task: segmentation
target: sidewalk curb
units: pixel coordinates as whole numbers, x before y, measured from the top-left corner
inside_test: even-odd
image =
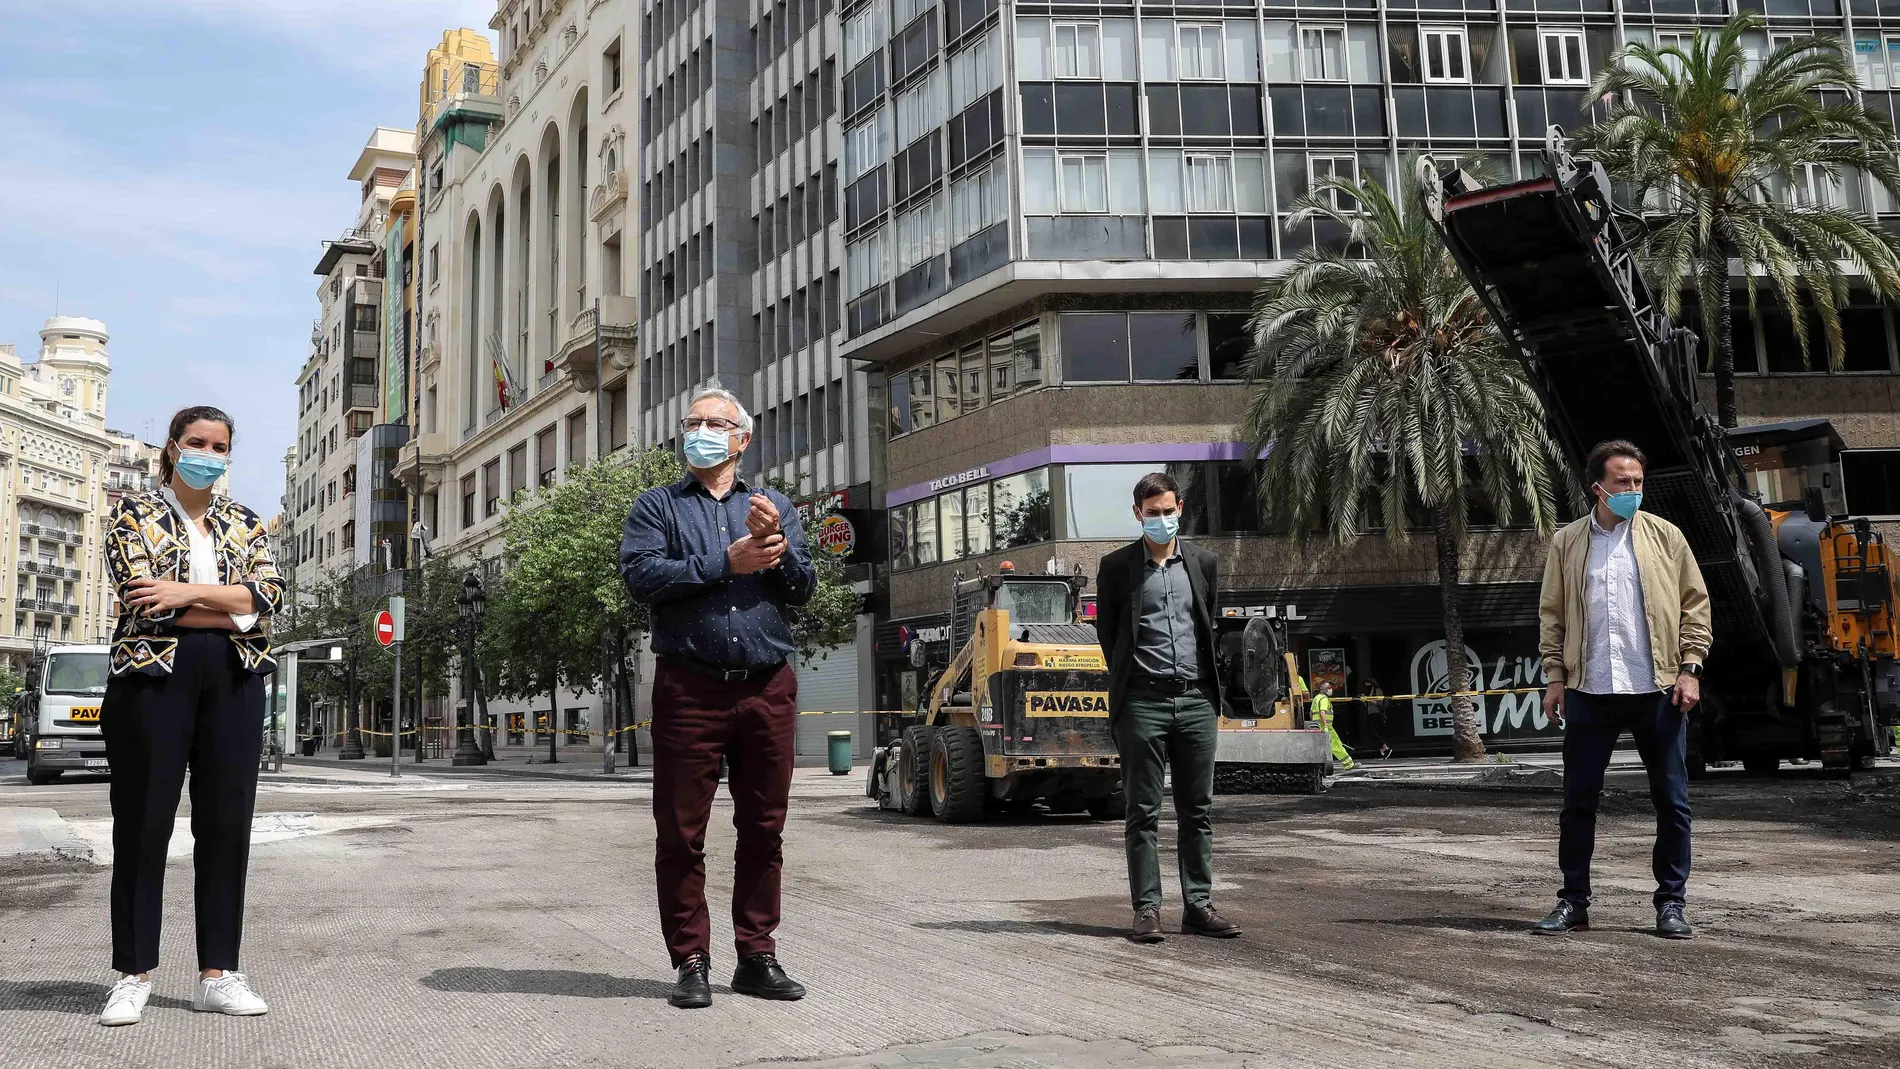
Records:
[[[382,766],[383,778],[375,780],[356,778],[327,778],[313,772],[293,773],[292,768],[320,769],[332,766],[287,761],[284,773],[263,773],[260,782],[287,782],[320,783],[325,785],[401,783],[412,778],[438,783],[462,783],[497,777],[516,780],[599,783],[608,782],[640,783],[651,776],[651,765],[631,767],[618,766],[611,775],[598,771],[564,770],[542,772],[506,765],[459,766],[402,765],[402,777],[387,777],[387,765]],[[376,767],[346,766],[342,771],[375,773]]]

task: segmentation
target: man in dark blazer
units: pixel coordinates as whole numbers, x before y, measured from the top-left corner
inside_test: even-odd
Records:
[[[1178,833],[1177,851],[1184,903],[1183,931],[1215,937],[1238,937],[1240,926],[1222,917],[1211,905],[1212,865],[1211,806],[1221,688],[1217,672],[1211,609],[1218,571],[1214,555],[1177,537],[1184,504],[1172,477],[1157,471],[1140,478],[1133,490],[1134,514],[1143,526],[1143,538],[1101,558],[1096,585],[1098,638],[1108,663],[1110,724],[1120,756],[1126,805],[1125,841],[1134,916],[1129,938],[1141,944],[1163,941],[1160,911],[1162,892],[1156,842],[1166,769],[1171,764]]]

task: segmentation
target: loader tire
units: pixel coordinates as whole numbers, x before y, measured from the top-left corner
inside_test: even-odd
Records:
[[[932,812],[928,781],[932,731],[928,726],[915,725],[905,729],[901,737],[901,751],[896,777],[898,808],[907,815],[918,817],[929,817]]]
[[[1108,794],[1089,799],[1086,804],[1090,817],[1097,820],[1115,820],[1126,819],[1126,795],[1122,790],[1118,789]]]
[[[947,725],[936,730],[930,751],[929,772],[929,794],[930,804],[938,819],[946,823],[966,823],[981,819],[984,814],[988,786],[984,766],[984,754],[980,733],[975,728]]]

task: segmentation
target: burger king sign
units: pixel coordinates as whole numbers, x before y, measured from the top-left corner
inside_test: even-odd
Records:
[[[843,515],[833,513],[828,515],[818,524],[813,539],[816,548],[835,560],[842,561],[853,553],[857,540],[857,532],[852,522]]]

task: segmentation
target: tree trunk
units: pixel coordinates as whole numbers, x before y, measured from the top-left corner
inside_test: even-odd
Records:
[[[1718,423],[1725,428],[1732,428],[1738,425],[1733,344],[1730,322],[1732,303],[1732,291],[1727,282],[1726,256],[1724,256],[1724,276],[1717,300],[1717,321],[1715,343],[1715,363],[1714,374],[1716,387]]]
[[[1457,541],[1449,513],[1443,508],[1433,509],[1433,518],[1446,647],[1446,658],[1453,716],[1453,760],[1461,762],[1481,761],[1485,756],[1485,749],[1479,733],[1475,705],[1471,696],[1465,693],[1473,689],[1457,595],[1460,584],[1460,568]]]
[[[558,682],[551,677],[549,691],[550,700],[549,735],[549,763],[558,763],[558,747],[559,734],[558,711]]]

